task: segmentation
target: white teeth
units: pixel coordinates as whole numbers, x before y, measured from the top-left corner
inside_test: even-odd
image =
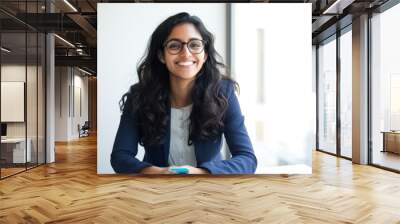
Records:
[[[179,62],[176,64],[183,66],[187,66],[192,65],[195,63],[192,61],[185,61],[181,62]]]

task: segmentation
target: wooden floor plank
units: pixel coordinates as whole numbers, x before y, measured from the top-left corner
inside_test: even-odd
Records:
[[[161,176],[96,175],[96,138],[92,136],[71,142],[56,144],[56,163],[42,166],[0,181],[0,223],[212,223],[400,223],[400,175],[373,167],[353,164],[349,161],[318,152],[313,152],[313,175],[260,175],[206,176],[187,176],[183,177]]]

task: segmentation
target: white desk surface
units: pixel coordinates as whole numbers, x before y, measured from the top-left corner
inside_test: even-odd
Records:
[[[31,147],[32,141],[31,143],[31,138],[26,138],[27,142],[25,145],[25,138],[16,138],[10,137],[5,139],[1,139],[1,144],[14,144],[12,159],[13,163],[21,163],[30,162],[31,160]],[[27,147],[24,146],[26,145]]]
[[[25,138],[7,138],[5,139],[1,139],[1,143],[17,143],[24,142],[25,140]],[[29,142],[29,137],[28,140]]]

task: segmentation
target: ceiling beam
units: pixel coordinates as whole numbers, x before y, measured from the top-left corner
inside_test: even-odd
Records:
[[[88,33],[87,34],[94,38],[97,36],[97,32],[96,28],[93,27],[87,20],[87,19],[80,14],[78,13],[70,13],[66,15],[84,30]]]
[[[81,66],[90,68],[95,71],[97,66],[96,58],[88,56],[55,56],[55,65],[58,66]]]
[[[345,8],[346,8],[354,2],[356,0],[337,0],[333,2],[325,9],[324,9],[322,14],[342,14]]]

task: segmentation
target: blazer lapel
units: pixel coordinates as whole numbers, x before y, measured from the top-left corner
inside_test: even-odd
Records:
[[[200,157],[198,156],[202,154],[199,154],[199,151],[201,147],[201,143],[200,143],[197,141],[193,141],[194,149],[196,160],[197,166],[199,166],[202,161]]]

